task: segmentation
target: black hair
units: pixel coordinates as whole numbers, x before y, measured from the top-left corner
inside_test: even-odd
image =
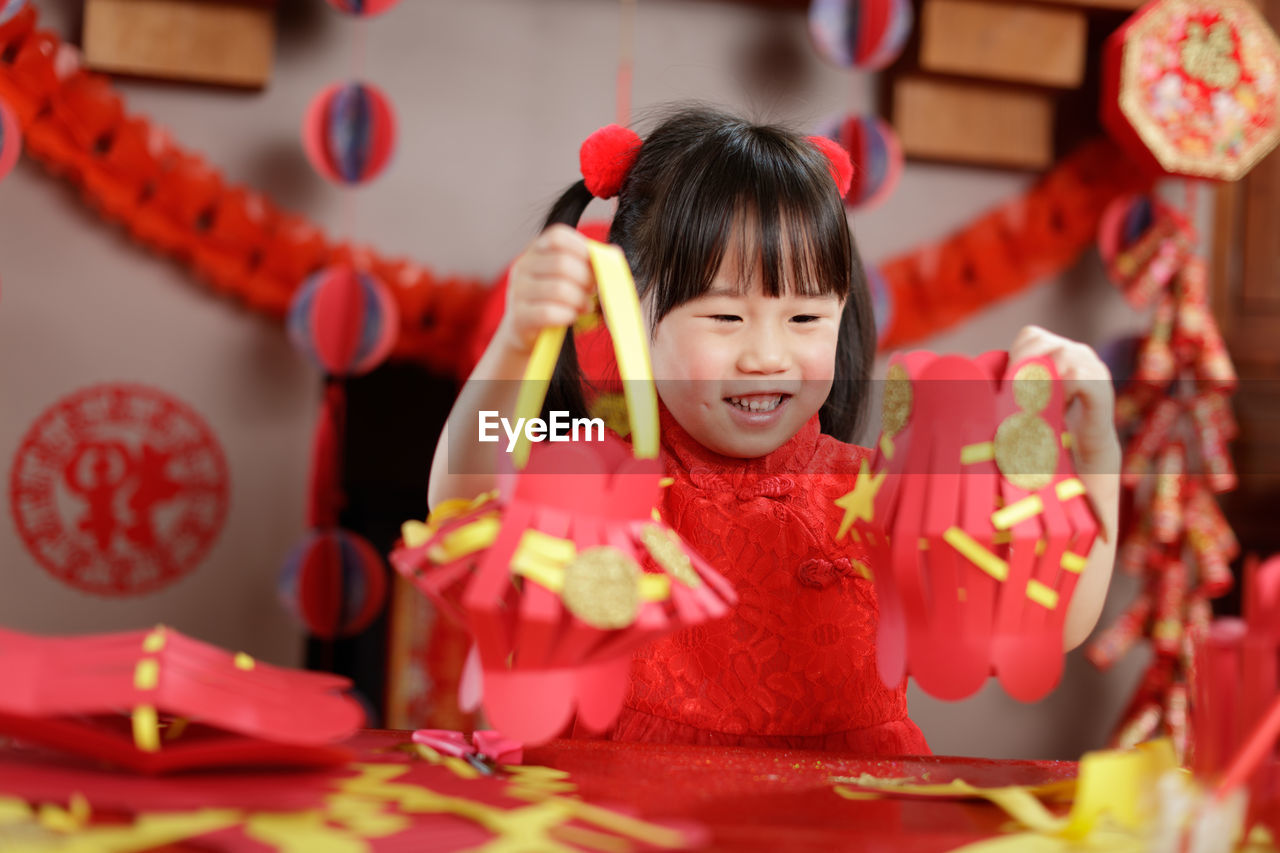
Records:
[[[833,295],[844,300],[832,390],[820,413],[822,431],[847,441],[856,437],[864,419],[868,394],[864,393],[876,350],[874,322],[865,273],[825,156],[799,134],[780,126],[755,124],[710,108],[691,106],[675,110],[648,135],[620,190],[608,240],[620,246],[629,260],[641,299],[652,293],[650,321],[655,325],[671,310],[706,293],[722,263],[734,228],[756,230],[755,238],[739,240],[741,269],[749,275],[759,261],[766,294],[777,297],[789,285],[804,295]],[[581,375],[570,331],[549,390],[547,407],[585,414]],[[552,207],[545,226],[560,223],[576,226],[592,197],[581,180],[568,188]]]

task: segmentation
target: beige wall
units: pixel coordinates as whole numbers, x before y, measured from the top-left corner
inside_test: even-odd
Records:
[[[232,181],[253,184],[290,208],[392,255],[408,256],[440,272],[495,274],[528,240],[549,202],[576,176],[578,144],[591,130],[615,119],[614,78],[619,39],[618,4],[607,0],[411,0],[365,25],[340,19],[319,0],[284,3],[277,67],[268,90],[252,94],[132,82],[119,84],[129,102],[221,168]],[[103,602],[57,587],[16,548],[8,521],[0,525],[4,585],[0,593],[0,623],[51,631],[120,627],[164,619],[209,639],[285,660],[293,654],[297,634],[275,606],[271,588],[283,550],[299,535],[306,448],[315,401],[313,375],[272,327],[192,286],[184,272],[139,250],[80,206],[67,188],[24,162],[0,188],[0,401],[0,454],[8,460],[24,426],[53,399],[85,383],[120,378],[148,381],[172,389],[205,414],[227,441],[236,491],[232,517],[217,548],[200,572],[165,593],[130,602]],[[675,99],[696,98],[808,128],[830,115],[873,108],[873,79],[825,66],[809,48],[803,16],[723,2],[639,0],[634,99],[637,113]],[[912,709],[937,751],[996,756],[1069,756],[1102,741],[1136,674],[1137,661],[1104,679],[1073,655],[1066,687],[1038,706],[1018,706],[993,686],[973,701],[944,705],[916,695]],[[337,191],[309,172],[297,142],[297,126],[307,101],[320,87],[360,67],[396,104],[400,121],[399,151],[383,178],[359,191]],[[874,261],[939,237],[1031,183],[1025,174],[912,163],[892,199],[852,220],[864,254]],[[1096,343],[1137,322],[1090,259],[1063,277],[1000,305],[963,327],[926,343],[932,349],[973,353],[1006,346],[1021,323],[1032,322]],[[35,0],[47,23],[66,35],[80,2]],[[1113,592],[1113,605],[1130,594],[1123,583]]]

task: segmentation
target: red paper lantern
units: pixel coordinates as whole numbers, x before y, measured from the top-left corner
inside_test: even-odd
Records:
[[[399,328],[399,313],[396,303],[387,290],[372,274],[343,266],[325,268],[308,279],[295,296],[288,315],[289,334],[294,344],[325,372],[334,376],[354,376],[368,372],[384,361],[394,346]]]
[[[827,60],[841,67],[856,67],[874,70],[884,68],[895,60],[904,47],[912,26],[914,17],[910,0],[813,0],[809,9],[810,35],[819,53]]]
[[[287,558],[278,589],[285,606],[301,620],[312,634],[325,639],[356,634],[368,626],[378,614],[385,599],[387,583],[382,559],[370,543],[356,534],[340,529],[312,531]]]
[[[0,98],[0,179],[7,175],[16,163],[20,155],[22,144],[21,128],[14,111]]]
[[[1259,13],[1246,0],[1158,0],[1145,6],[1108,39],[1104,53],[1101,118],[1108,130],[1136,160],[1168,174],[1223,180],[1238,180],[1280,141],[1280,105],[1277,101],[1280,84],[1280,43]]]
[[[878,344],[882,344],[886,333],[892,323],[894,308],[892,292],[879,269],[870,263],[864,263],[864,269],[870,292]]]
[[[27,4],[27,0],[0,0],[0,26],[14,17],[25,8]]]
[[[735,599],[730,585],[653,514],[661,496],[661,461],[633,459],[630,445],[610,436],[593,444],[537,445],[507,497],[485,496],[472,503],[440,507],[427,524],[406,524],[404,541],[392,554],[390,562],[447,613],[467,622],[478,646],[483,672],[484,706],[493,727],[525,743],[541,743],[560,733],[575,712],[589,729],[604,729],[615,719],[623,701],[632,652],[652,639],[724,615]]]
[[[846,512],[840,530],[869,545],[880,613],[877,647],[879,672],[886,685],[897,685],[910,673],[929,694],[952,701],[973,694],[994,673],[1011,696],[1029,702],[1042,697],[1058,683],[1063,665],[1063,625],[1074,589],[1098,527],[1063,441],[1063,390],[1049,359],[1032,359],[1008,368],[1006,352],[990,353],[976,360],[917,351],[893,359],[884,392],[884,424],[874,461],[858,478],[856,489],[836,503]]]
[[[466,621],[474,638],[483,674],[483,703],[493,727],[524,743],[541,743],[562,732],[575,711],[587,729],[607,729],[622,708],[632,653],[644,643],[678,629],[724,615],[736,598],[727,582],[686,546],[658,514],[663,482],[658,437],[658,405],[635,286],[621,249],[592,242],[589,251],[622,378],[630,382],[625,390],[634,446],[602,430],[564,442],[516,445],[510,460],[517,466],[529,459],[519,474],[504,475],[499,493],[441,503],[426,522],[406,523],[402,544],[392,553],[391,564],[447,612]],[[564,335],[561,328],[541,332],[528,365],[514,415],[533,417],[539,412]]]
[[[338,183],[355,184],[367,182],[377,176],[389,162],[395,143],[396,128],[394,114],[389,101],[380,90],[368,83],[352,82],[331,85],[316,96],[307,109],[302,126],[303,148],[313,167],[325,177]]]
[[[894,191],[903,169],[903,153],[896,134],[888,124],[872,115],[846,117],[833,122],[824,130],[823,135],[838,142],[849,151],[854,168],[849,191],[844,198],[849,207],[871,208],[879,204]]]
[[[361,17],[372,17],[388,10],[398,4],[401,0],[327,0],[331,6],[344,14]]]

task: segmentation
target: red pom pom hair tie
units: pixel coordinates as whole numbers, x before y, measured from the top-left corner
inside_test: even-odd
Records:
[[[642,140],[636,132],[612,123],[592,133],[583,143],[580,150],[580,166],[586,187],[596,198],[607,199],[617,195],[625,178],[638,156]]]
[[[851,186],[853,167],[849,153],[838,143],[824,136],[809,136],[808,141],[812,144],[826,157],[831,175],[842,199],[847,195]]]

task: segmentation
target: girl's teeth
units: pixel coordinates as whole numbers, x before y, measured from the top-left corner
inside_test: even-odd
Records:
[[[747,399],[736,397],[729,398],[730,403],[743,410],[754,412],[766,412],[771,411],[779,406],[783,397],[780,396],[775,396],[764,398],[755,398]]]

